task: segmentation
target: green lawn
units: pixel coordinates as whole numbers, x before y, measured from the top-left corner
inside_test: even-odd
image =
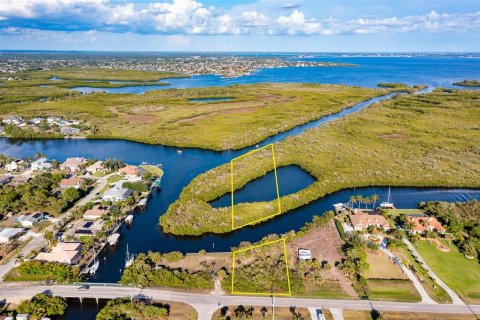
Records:
[[[454,245],[450,245],[446,242],[442,242],[445,246],[450,248],[451,252],[442,252],[438,250],[434,244],[427,241],[418,241],[417,249],[422,256],[438,277],[440,277],[450,288],[454,290],[464,299],[470,303],[480,303],[480,265],[476,259],[472,260],[466,258]]]
[[[156,166],[148,165],[142,165],[139,167],[149,172],[153,175],[155,176],[162,177],[163,175],[163,170],[160,168]]]
[[[406,279],[368,279],[367,282],[368,298],[371,300],[398,301],[421,301],[421,297],[411,281]]]

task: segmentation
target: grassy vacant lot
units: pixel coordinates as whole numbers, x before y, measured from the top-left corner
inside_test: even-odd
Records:
[[[376,254],[371,252],[367,252],[367,262],[370,266],[368,270],[365,272],[364,277],[368,279],[409,279],[402,271],[400,267],[392,262],[389,258],[383,251],[379,250]]]
[[[451,319],[460,320],[474,320],[478,319],[475,316],[466,314],[451,314],[429,313],[423,313],[401,312],[386,311],[381,313],[383,319],[390,320],[453,320]],[[373,320],[372,316],[370,311],[350,310],[344,310],[343,315],[345,320]]]
[[[480,303],[480,265],[477,259],[470,260],[460,253],[456,247],[445,242],[442,242],[445,246],[450,248],[450,252],[443,252],[437,249],[435,244],[427,241],[418,241],[417,249],[426,262],[432,269],[436,275],[446,283],[450,288],[454,290],[467,302],[476,304]]]
[[[282,197],[282,210],[286,212],[315,200],[325,195],[345,188],[381,185],[396,186],[480,187],[480,163],[480,92],[468,91],[448,91],[438,90],[433,93],[403,96],[380,103],[315,129],[308,130],[300,136],[291,137],[275,145],[277,166],[298,165],[319,180],[299,192]],[[230,191],[230,165],[226,164],[199,175],[183,190],[178,200],[170,206],[160,222],[164,231],[177,234],[201,234],[207,232],[223,233],[231,231],[230,207],[213,209],[208,202]],[[247,221],[255,220],[252,215],[264,217],[274,214],[274,202],[236,203],[235,214]],[[240,189],[244,182],[263,176],[271,164],[264,155],[258,153],[255,160],[241,172],[245,177],[235,180],[234,189]]]
[[[367,263],[369,264],[369,268],[364,275],[367,281],[367,285],[366,288],[369,299],[376,300],[401,301],[420,301],[420,296],[415,288],[413,284],[403,272],[399,266],[394,264],[383,251],[380,250],[376,253],[367,252]]]
[[[367,290],[368,298],[372,300],[397,301],[420,301],[421,297],[411,281],[407,279],[367,279]]]
[[[158,85],[158,79],[171,77],[175,75],[168,73],[95,69],[32,72],[19,77],[24,80],[6,81],[0,88],[0,116],[11,115],[20,115],[25,117],[48,116],[54,115],[80,119],[90,127],[92,133],[90,138],[117,138],[156,144],[206,148],[218,150],[234,149],[252,145],[274,134],[338,111],[348,106],[382,94],[397,90],[411,90],[411,88],[391,88],[375,89],[330,85],[294,84],[264,84],[188,89],[179,90],[174,89],[151,91],[141,95],[95,93],[83,95],[68,89],[75,86],[116,87],[135,85]],[[190,103],[189,98],[229,97],[233,100],[207,103]],[[129,81],[127,83],[109,83],[113,80]],[[53,75],[62,80],[47,80]]]
[[[399,257],[406,266],[413,266],[413,269],[419,279],[421,279],[421,283],[423,287],[431,298],[440,303],[450,303],[452,302],[451,298],[442,287],[441,287],[432,279],[430,277],[427,272],[416,260],[405,246],[402,245],[396,248],[395,253],[396,256]]]
[[[225,319],[224,316],[230,316],[232,320],[239,319],[247,319],[258,320],[271,319],[273,312],[271,306],[260,307],[242,306],[230,305],[232,306],[225,306],[215,311],[215,312],[212,316],[212,320]],[[309,320],[312,319],[309,312],[307,308],[297,308],[275,307],[275,319],[281,320],[285,320],[298,319],[294,318],[294,314],[301,316],[301,319]],[[265,317],[263,317],[262,312],[263,307],[265,313]],[[250,308],[253,308],[251,316],[249,312]],[[247,318],[245,315],[245,309],[249,315]]]

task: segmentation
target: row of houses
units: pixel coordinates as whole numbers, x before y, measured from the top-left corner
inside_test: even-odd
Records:
[[[387,219],[379,212],[370,210],[356,210],[355,214],[348,215],[351,225],[344,225],[345,231],[362,231],[371,226],[384,229],[386,231],[390,229],[391,227]],[[444,233],[446,230],[436,218],[425,214],[411,214],[406,216],[406,222],[403,228],[406,228],[409,224],[408,231],[414,234],[424,234],[427,232],[433,232]]]
[[[45,125],[51,128],[55,126],[60,127],[60,131],[63,135],[68,136],[79,135],[82,130],[75,126],[81,125],[79,120],[66,120],[59,117],[49,117],[45,118],[39,117],[33,118],[27,121],[22,118],[14,115],[10,115],[3,118],[2,121],[5,125],[14,125],[20,127],[40,127],[41,125]],[[1,131],[0,129],[0,134],[6,134],[3,126]]]

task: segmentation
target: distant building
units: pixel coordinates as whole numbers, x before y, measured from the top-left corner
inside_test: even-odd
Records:
[[[36,213],[28,215],[22,215],[13,220],[15,222],[21,223],[22,227],[29,228],[33,226],[35,224],[44,219],[44,215],[42,213],[38,212],[36,212]]]
[[[17,314],[16,316],[16,320],[30,320],[30,315],[28,314]]]
[[[38,254],[35,258],[35,260],[63,263],[71,265],[75,265],[79,262],[81,257],[81,253],[82,243],[78,242],[60,242],[49,252],[42,252]]]
[[[63,126],[60,131],[64,135],[76,135],[80,134],[80,131],[82,131],[78,128],[67,126]]]
[[[84,158],[77,157],[75,158],[69,158],[64,162],[60,165],[60,170],[75,172],[81,170],[81,168],[87,164],[87,160]]]
[[[29,120],[29,123],[33,124],[37,124],[37,125],[43,122],[44,121],[46,120],[44,118],[36,117],[37,118],[33,118]]]
[[[428,231],[432,232],[433,231],[444,233],[445,229],[441,224],[435,217],[431,217],[424,214],[417,214],[413,215],[407,215],[407,223],[411,223],[413,226],[411,232],[418,234]]]
[[[4,185],[11,181],[13,177],[9,175],[0,175],[0,185]]]
[[[46,158],[41,158],[32,162],[30,168],[34,171],[51,169],[53,164],[46,162]]]
[[[73,187],[73,188],[78,189],[80,188],[84,180],[85,179],[75,176],[73,176],[67,179],[62,179],[59,184],[60,188],[65,189]]]
[[[23,119],[21,117],[15,116],[13,116],[9,115],[11,116],[6,116],[2,121],[3,123],[8,124],[20,125],[20,124],[24,123]]]
[[[382,215],[377,212],[373,211],[374,212],[363,212],[349,216],[352,226],[356,231],[362,231],[370,226],[374,226],[378,228],[382,228],[386,230],[390,229],[390,226],[388,222]]]
[[[102,197],[103,200],[115,202],[124,200],[132,194],[132,190],[124,188],[115,187],[109,189],[105,191]]]
[[[1,126],[0,127],[0,135],[5,135],[5,127]]]
[[[4,228],[4,229],[0,231],[0,243],[7,243],[11,240],[9,239],[13,239],[17,237],[24,232],[24,229],[22,228]]]
[[[98,161],[93,164],[87,167],[86,170],[88,172],[92,173],[92,174],[97,172],[101,172],[105,171],[105,168],[103,166],[103,161]]]
[[[87,210],[83,215],[83,218],[86,220],[96,220],[101,218],[102,216],[107,215],[111,212],[110,211],[107,207],[96,205],[98,206],[95,206],[91,209]]]

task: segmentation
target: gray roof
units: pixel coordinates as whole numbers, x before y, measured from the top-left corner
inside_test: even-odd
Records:
[[[127,196],[131,194],[133,192],[129,189],[125,188],[111,188],[107,190],[106,190],[103,195],[106,196],[111,196],[118,197]]]

